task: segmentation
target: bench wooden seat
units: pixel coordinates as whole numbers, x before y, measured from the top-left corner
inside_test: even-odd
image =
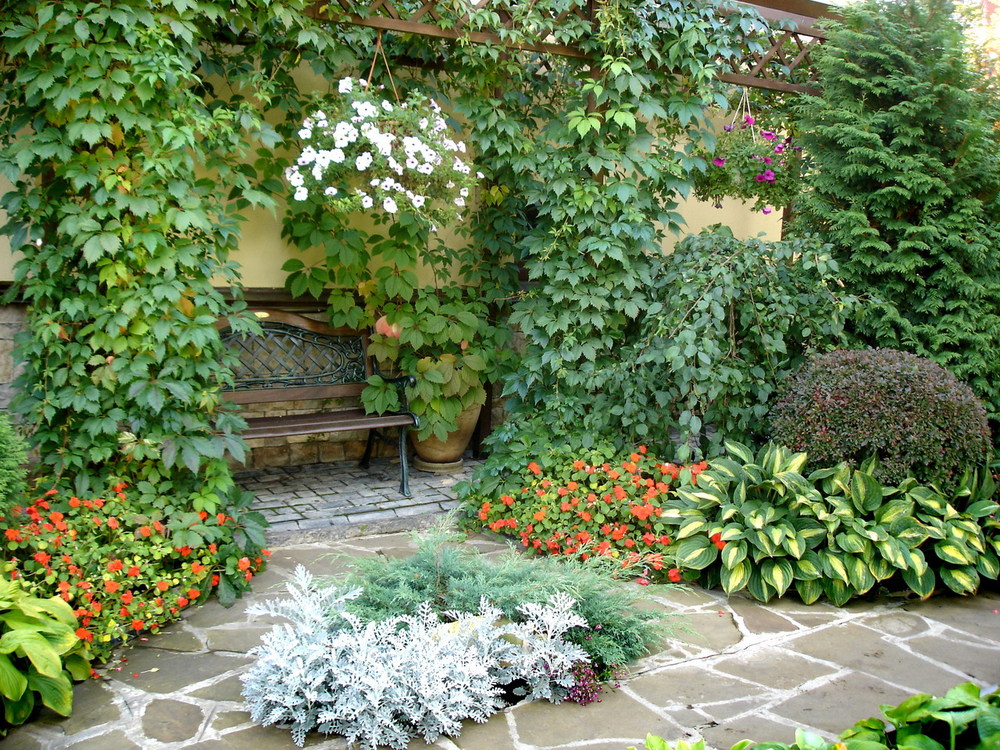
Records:
[[[228,401],[243,405],[318,399],[359,398],[368,378],[378,370],[367,353],[368,333],[333,327],[303,316],[276,310],[254,310],[262,329],[261,334],[244,334],[233,331],[225,320],[218,322],[222,341],[240,361],[234,372],[234,386],[223,394]],[[363,409],[353,408],[309,413],[246,418],[245,439],[283,437],[367,429],[368,437],[361,465],[368,467],[376,438],[386,440],[380,430],[398,427],[398,445],[401,470],[400,493],[409,496],[406,436],[408,428],[420,426],[417,417],[407,409],[405,387],[416,383],[412,376],[385,379],[398,387],[402,411],[383,414],[366,414]]]

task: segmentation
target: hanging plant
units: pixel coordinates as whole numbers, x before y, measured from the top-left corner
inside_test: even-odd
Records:
[[[755,209],[767,214],[792,202],[800,190],[802,167],[802,150],[791,135],[782,135],[776,130],[759,128],[747,105],[741,102],[731,123],[726,125],[713,151],[703,147],[696,153],[707,163],[705,171],[694,174],[695,196],[720,208],[723,197],[734,197],[748,202],[753,201]]]
[[[319,97],[314,110],[304,121],[298,133],[302,149],[285,174],[297,202],[321,195],[340,213],[362,212],[379,214],[382,221],[402,212],[413,214],[433,230],[462,218],[474,180],[463,141],[453,140],[438,103],[414,91],[404,101],[386,99],[384,87],[369,87],[365,79],[343,78],[338,84],[338,95]]]

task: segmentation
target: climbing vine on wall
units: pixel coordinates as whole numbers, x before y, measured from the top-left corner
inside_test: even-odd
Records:
[[[228,255],[237,245],[243,208],[272,203],[273,168],[266,156],[278,138],[261,113],[291,100],[290,69],[333,45],[328,34],[299,12],[306,3],[269,4],[124,1],[104,4],[72,1],[7,3],[0,15],[0,167],[13,186],[0,203],[8,218],[4,228],[18,254],[13,292],[27,303],[27,330],[16,351],[25,364],[15,408],[31,431],[42,482],[70,488],[76,494],[105,492],[112,478],[133,486],[134,508],[189,531],[240,504],[224,454],[243,455],[239,416],[224,407],[219,393],[230,377],[215,324],[223,316],[242,326],[238,272]],[[238,519],[227,527],[239,545],[264,542],[260,530]],[[217,288],[231,285],[231,296]]]

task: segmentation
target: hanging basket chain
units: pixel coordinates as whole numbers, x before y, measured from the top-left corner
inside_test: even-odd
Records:
[[[742,93],[739,103],[735,109],[733,119],[730,125],[730,129],[734,129],[741,114],[745,117],[745,122],[749,127],[751,132],[751,136],[754,142],[758,141],[756,130],[755,119],[752,115],[748,89],[744,87]]]
[[[391,68],[382,44],[382,30],[378,30],[376,43],[374,51],[373,57],[368,76],[368,84],[371,85],[375,67],[380,53],[384,64],[396,104],[400,104],[400,98],[391,72]]]

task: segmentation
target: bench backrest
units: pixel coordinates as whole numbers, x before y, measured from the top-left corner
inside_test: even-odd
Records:
[[[372,374],[372,365],[367,354],[367,333],[345,328],[335,328],[318,321],[292,313],[275,310],[254,310],[263,331],[260,335],[235,333],[223,319],[218,324],[222,341],[239,359],[234,388],[224,392],[225,399],[240,404],[246,404],[313,399],[357,397],[364,388],[366,379]]]

